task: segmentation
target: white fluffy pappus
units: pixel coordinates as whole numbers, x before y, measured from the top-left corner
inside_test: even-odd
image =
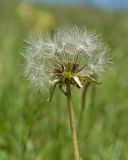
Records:
[[[111,59],[109,56],[110,49],[106,46],[95,32],[89,31],[85,28],[80,28],[76,26],[66,26],[58,28],[55,32],[54,35],[47,34],[46,36],[41,36],[41,34],[36,35],[35,37],[31,36],[31,38],[27,41],[27,45],[25,48],[25,52],[23,55],[25,59],[25,66],[24,73],[27,78],[36,89],[42,90],[47,90],[49,85],[51,84],[53,77],[59,74],[59,73],[63,74],[63,73],[66,69],[67,62],[73,64],[73,68],[76,64],[78,66],[77,73],[77,74],[81,75],[85,75],[89,76],[94,74],[98,75],[105,70],[105,69],[109,63],[110,63]],[[75,74],[76,70],[75,69],[73,74]]]

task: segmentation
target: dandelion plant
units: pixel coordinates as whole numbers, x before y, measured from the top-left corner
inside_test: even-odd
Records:
[[[86,28],[80,28],[76,26],[67,26],[65,27],[61,27],[57,29],[52,37],[48,33],[45,37],[41,37],[41,35],[38,35],[26,42],[29,44],[26,48],[26,52],[24,56],[26,60],[25,72],[24,70],[25,75],[35,87],[37,89],[45,91],[49,91],[50,94],[49,99],[51,102],[56,87],[58,87],[63,94],[67,97],[67,101],[69,116],[72,139],[74,155],[74,160],[80,160],[79,150],[76,130],[75,123],[75,118],[72,103],[72,98],[71,94],[72,90],[71,90],[73,86],[78,88],[78,89],[82,88],[85,82],[100,84],[94,77],[93,74],[98,74],[104,70],[105,66],[109,63],[109,59],[107,55],[108,51],[108,47],[105,46],[101,41],[95,32],[87,31]]]

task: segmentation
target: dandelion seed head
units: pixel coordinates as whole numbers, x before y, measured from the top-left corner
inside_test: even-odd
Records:
[[[60,78],[60,79],[70,71],[71,76],[72,75],[90,75],[95,74],[99,75],[101,72],[105,71],[105,69],[110,62],[110,59],[108,55],[109,51],[109,48],[102,42],[100,38],[96,33],[96,32],[89,31],[85,28],[80,28],[76,26],[65,26],[67,27],[62,27],[58,28],[52,38],[50,34],[43,36],[40,34],[31,37],[27,42],[27,46],[25,49],[24,57],[26,61],[26,63],[24,73],[28,80],[30,80],[31,84],[35,86],[38,89],[43,88],[41,89],[47,90],[47,89],[51,83],[56,81],[56,78]]]

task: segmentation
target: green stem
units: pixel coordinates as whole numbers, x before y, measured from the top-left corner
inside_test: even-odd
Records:
[[[67,100],[68,108],[70,123],[71,133],[73,146],[74,156],[74,160],[80,160],[79,151],[78,143],[76,130],[75,123],[75,118],[73,109],[71,99],[71,89],[70,82],[71,81],[67,80],[66,86],[67,96]]]
[[[92,97],[91,102],[92,100],[91,107],[92,105],[94,109],[95,105],[96,95],[96,87],[93,83],[92,88],[92,89],[91,93],[92,91],[91,95]]]
[[[81,103],[81,108],[79,121],[79,125],[80,127],[81,123],[83,117],[83,113],[85,109],[86,98],[86,94],[89,86],[90,86],[90,82],[86,82],[88,83],[85,83],[82,94]]]

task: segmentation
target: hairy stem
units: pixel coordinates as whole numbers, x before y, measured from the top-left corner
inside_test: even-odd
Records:
[[[70,123],[71,133],[73,146],[74,156],[74,160],[80,160],[79,151],[78,143],[76,130],[75,123],[75,118],[73,109],[71,99],[71,88],[69,80],[67,80],[66,86],[67,96],[67,100],[68,108]]]

